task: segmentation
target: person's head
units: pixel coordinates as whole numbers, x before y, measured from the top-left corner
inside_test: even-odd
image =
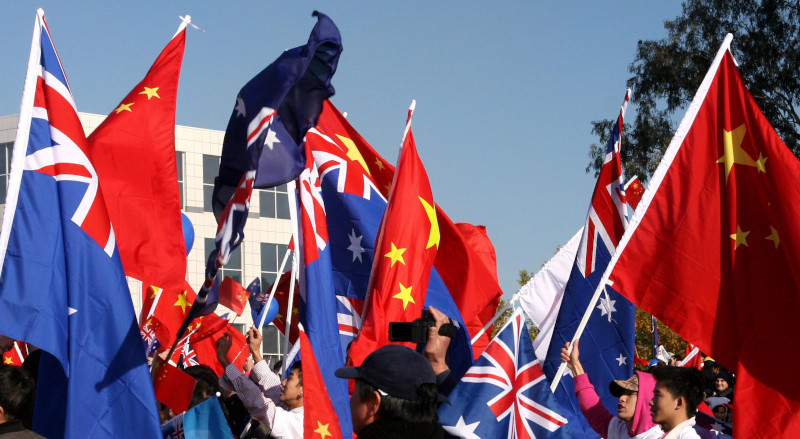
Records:
[[[194,390],[189,407],[193,407],[218,393],[221,393],[221,388],[219,385],[219,379],[214,371],[210,367],[203,365],[196,365],[186,368],[184,371],[197,380],[197,383]]]
[[[724,404],[720,404],[713,408],[714,417],[719,420],[725,422],[730,422],[730,415],[729,417],[730,410],[728,405]]]
[[[281,381],[281,390],[280,401],[286,404],[291,409],[297,408],[303,406],[303,379],[301,362],[298,361],[293,364],[289,376]]]
[[[702,400],[704,383],[702,376],[696,369],[666,366],[654,369],[653,374],[657,381],[653,398],[650,403],[652,419],[655,423],[661,425],[664,431],[668,432],[678,424],[694,416],[698,406]]]
[[[732,378],[730,373],[726,371],[722,371],[716,375],[714,383],[717,392],[724,392],[730,388],[732,384]]]
[[[18,367],[2,364],[0,367],[0,424],[11,421],[21,421],[25,416],[29,415],[32,408],[32,404],[35,393],[35,383],[29,373],[25,370]]]
[[[340,368],[335,373],[337,377],[356,379],[355,388],[350,401],[353,431],[358,433],[366,426],[379,419],[389,419],[417,423],[437,423],[438,390],[436,384],[436,377],[430,364],[422,355],[407,347],[398,345],[387,345],[375,351],[366,358],[361,366]]]
[[[629,424],[632,420],[636,409],[639,386],[639,380],[637,374],[635,374],[627,380],[614,380],[609,383],[609,389],[611,394],[619,399],[617,407],[617,415],[620,419]]]
[[[280,372],[282,365],[282,360],[278,360],[272,367],[272,371],[277,374],[280,374]]]

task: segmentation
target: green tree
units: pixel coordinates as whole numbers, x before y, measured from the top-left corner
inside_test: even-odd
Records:
[[[635,339],[636,350],[639,357],[648,360],[654,358],[651,327],[652,327],[651,315],[640,308],[636,308],[635,329],[636,334]],[[687,343],[673,331],[668,327],[659,321],[657,321],[657,326],[659,334],[659,343],[665,347],[668,351],[681,357],[685,356],[684,355]]]
[[[787,145],[796,155],[800,157],[800,116],[797,109],[800,101],[800,4],[797,0],[688,0],[683,3],[682,15],[663,24],[668,36],[658,41],[638,41],[635,57],[628,69],[632,75],[627,84],[633,91],[631,101],[636,108],[635,120],[624,127],[622,160],[627,176],[637,175],[645,182],[656,168],[674,133],[677,123],[705,75],[726,33],[735,34],[731,49],[745,83],[763,112]],[[599,172],[613,120],[592,121],[592,133],[599,136],[601,143],[590,145],[591,160],[586,170]]]
[[[513,308],[509,308],[496,320],[491,329],[490,336],[493,338],[505,324],[513,313]],[[531,279],[532,275],[526,270],[524,269],[519,271],[519,278],[517,281],[520,286],[524,285]],[[534,340],[539,330],[529,318],[526,322],[531,339]],[[502,298],[498,305],[497,312],[498,312],[506,306],[508,302]]]

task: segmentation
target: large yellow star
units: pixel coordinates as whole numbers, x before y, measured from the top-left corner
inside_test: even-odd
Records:
[[[119,107],[114,110],[116,114],[118,114],[123,111],[133,112],[132,111],[131,106],[135,104],[134,103],[130,103],[126,104],[123,103],[119,105]]]
[[[440,233],[437,219],[436,214],[435,207],[430,204],[424,199],[420,196],[419,198],[424,208],[430,222],[431,227],[426,247],[427,250],[435,245],[438,249],[440,238]]]
[[[408,303],[416,303],[411,293],[413,286],[405,287],[402,283],[398,283],[400,288],[400,292],[392,297],[403,301],[403,309],[406,310]]]
[[[771,232],[771,234],[764,239],[769,240],[770,240],[774,242],[774,247],[777,249],[779,245],[780,241],[779,235],[777,231],[774,227],[770,226]]]
[[[179,306],[182,308],[182,312],[185,313],[186,312],[185,307],[191,305],[187,300],[187,291],[186,293],[185,291],[178,295],[178,299],[177,300],[174,304],[174,306]]]
[[[389,257],[391,261],[391,267],[394,267],[395,262],[399,262],[405,265],[405,260],[404,262],[403,254],[406,250],[406,248],[397,248],[393,242],[391,244],[391,251],[383,256]]]
[[[730,238],[735,240],[735,249],[738,249],[739,246],[742,245],[748,246],[746,239],[750,231],[742,231],[739,225],[737,225],[736,233],[730,235]]]
[[[13,361],[12,358],[8,357],[5,357],[4,360],[4,364],[13,365]]]
[[[355,144],[351,139],[337,134],[337,136],[342,143],[346,146],[347,150],[346,154],[349,159],[358,162],[364,169],[367,174],[370,175],[370,172],[360,152]]]
[[[744,138],[746,131],[746,126],[743,124],[731,131],[723,130],[724,149],[723,156],[718,159],[716,163],[725,163],[726,181],[734,164],[737,164],[754,167],[758,167],[757,163],[741,148],[741,144]]]
[[[159,87],[150,88],[145,86],[143,91],[138,94],[145,94],[149,100],[153,97],[159,98],[160,100],[160,97],[157,92],[158,92]]]
[[[320,435],[322,439],[325,439],[326,436],[332,436],[332,435],[329,431],[329,423],[327,424],[323,424],[319,421],[317,421],[318,427],[314,432],[319,434]]]

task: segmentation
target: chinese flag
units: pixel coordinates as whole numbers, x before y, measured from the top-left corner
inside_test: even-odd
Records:
[[[125,273],[146,283],[163,287],[181,287],[186,271],[186,254],[182,230],[181,209],[175,153],[175,114],[178,83],[185,44],[185,26],[172,39],[161,53],[144,78],[120,103],[105,120],[88,138],[89,148],[115,234]]]
[[[27,357],[29,353],[27,344],[25,342],[15,341],[11,349],[3,354],[3,364],[15,366],[20,367],[23,363]]]
[[[211,367],[219,377],[223,374],[224,370],[217,359],[216,350],[216,343],[218,339],[222,337],[224,333],[230,333],[232,336],[232,346],[228,353],[228,360],[233,364],[241,371],[249,354],[248,346],[244,335],[231,325],[226,323],[224,329],[218,331],[206,338],[201,339],[196,342],[190,342],[191,347],[195,351],[198,363]]]
[[[488,236],[484,235],[485,243],[479,244],[469,242],[469,238],[463,235],[464,229],[453,222],[437,204],[435,208],[440,232],[440,243],[435,262],[435,267],[458,307],[470,333],[474,335],[495,315],[502,291],[497,280],[496,263],[474,252],[475,248],[485,248],[486,243],[491,246]],[[318,123],[320,131],[337,137],[347,145],[351,145],[357,150],[362,159],[360,161],[384,196],[388,196],[394,174],[395,168],[378,154],[329,101],[325,101]],[[480,353],[480,349],[473,348],[476,358]]]
[[[800,364],[800,351],[787,345],[798,333],[796,321],[800,308],[800,163],[776,134],[745,87],[726,45],[722,47],[669,147],[619,247],[616,264],[610,276],[614,288],[677,332],[681,337],[697,345],[737,375],[736,400],[747,408],[737,412],[733,422],[739,438],[800,437],[800,382],[777,371],[774,359],[788,365]]]
[[[157,371],[154,380],[154,387],[156,399],[168,407],[177,414],[184,412],[188,410],[197,380],[187,373],[172,365],[159,361]]]
[[[291,271],[286,271],[280,278],[273,300],[277,301],[279,308],[278,314],[272,323],[285,335],[286,320],[289,313],[287,310],[288,306],[289,298]],[[292,302],[291,319],[291,325],[289,337],[290,343],[294,344],[298,337],[299,309],[298,310],[299,300],[298,294],[299,288],[297,282],[295,282],[294,297]],[[267,295],[271,290],[272,284],[266,289]],[[270,322],[266,322],[268,325]]]
[[[422,316],[430,273],[438,248],[440,234],[429,180],[417,152],[411,128],[412,103],[408,116],[403,145],[377,242],[361,331],[351,346],[349,353],[354,365],[358,365],[373,351],[388,343],[388,322],[410,322]]]
[[[634,211],[636,209],[643,196],[645,189],[643,185],[637,176],[633,176],[625,186],[625,191],[626,201]]]
[[[237,316],[240,316],[245,308],[250,294],[243,286],[231,278],[226,276],[219,287],[219,303],[235,312]]]
[[[183,322],[195,299],[196,295],[187,282],[183,284],[183,288],[165,288],[160,291],[153,300],[149,314],[142,318],[146,322],[151,316],[160,322],[159,328],[156,332],[159,341],[163,347],[170,347],[175,340],[178,330]],[[166,340],[161,338],[166,336]]]
[[[303,381],[304,391],[308,394],[316,397],[304,399],[304,425],[305,437],[317,437],[334,439],[342,438],[338,417],[331,401],[308,337],[302,329],[299,332],[302,363]]]

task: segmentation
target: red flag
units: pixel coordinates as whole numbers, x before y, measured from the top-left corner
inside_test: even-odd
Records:
[[[388,322],[411,321],[421,317],[426,295],[428,282],[438,246],[440,234],[429,180],[417,152],[411,128],[412,105],[408,117],[402,149],[375,248],[375,254],[365,307],[363,323],[359,334],[352,344],[349,353],[354,365],[359,365],[371,352],[388,343]]]
[[[197,380],[187,373],[180,369],[167,363],[159,362],[158,370],[154,379],[154,387],[156,399],[160,402],[164,404],[177,414],[184,412],[188,410]]]
[[[496,264],[481,263],[481,257],[474,254],[472,245],[467,243],[457,227],[437,204],[435,207],[441,238],[435,262],[435,266],[459,309],[471,335],[475,334],[494,316],[502,291],[497,281]],[[378,154],[329,101],[325,101],[318,123],[321,132],[334,135],[357,150],[360,156],[359,162],[368,172],[384,196],[388,195],[395,169],[391,164]],[[358,181],[348,181],[344,184],[358,184]]]
[[[304,403],[304,425],[305,437],[315,437],[329,439],[342,438],[338,417],[331,402],[314,353],[307,335],[303,330],[299,330],[300,346],[303,376],[303,385],[305,393],[317,395],[313,398],[305,398]]]
[[[687,343],[685,355],[682,361],[681,366],[695,368],[701,371],[703,364],[703,356],[698,347],[690,343]]]
[[[285,330],[286,322],[289,311],[287,310],[288,306],[289,298],[291,271],[287,271],[281,275],[273,300],[277,301],[279,308],[278,314],[272,323],[285,335]],[[298,335],[299,311],[298,307],[299,301],[298,293],[299,289],[297,282],[295,282],[291,321],[291,325],[289,337],[289,341],[293,344],[297,341]],[[268,296],[274,284],[272,284],[264,291]]]
[[[643,196],[645,189],[638,176],[634,176],[627,182],[624,189],[625,189],[626,202],[629,204],[634,211],[636,209]]]
[[[3,364],[8,365],[20,367],[29,354],[28,347],[25,342],[15,341],[11,349],[3,354]]]
[[[187,334],[193,332],[190,336],[189,341],[193,344],[212,336],[230,327],[227,320],[217,315],[212,313],[194,320],[187,329]]]
[[[191,344],[192,349],[195,351],[197,360],[200,364],[208,366],[213,369],[219,377],[223,374],[224,370],[217,359],[216,350],[216,341],[226,333],[232,334],[232,346],[228,353],[227,359],[240,370],[243,370],[244,363],[249,355],[248,347],[245,336],[230,324],[226,324],[225,329],[217,332],[208,337]]]
[[[229,308],[238,316],[240,316],[245,308],[245,306],[249,297],[249,292],[240,284],[231,278],[229,277],[225,277],[219,287],[219,302],[220,304]]]
[[[161,289],[153,300],[149,315],[142,314],[145,322],[152,317],[160,323],[156,332],[159,341],[163,347],[170,347],[175,340],[178,330],[183,322],[195,299],[196,295],[188,284],[184,282],[184,289],[174,288],[169,288]]]
[[[785,378],[770,359],[779,351],[781,364],[799,364],[800,350],[788,348],[785,341],[797,333],[796,318],[800,311],[800,228],[800,163],[776,134],[745,87],[728,50],[729,36],[711,67],[654,176],[611,265],[617,260],[610,277],[615,289],[666,324],[686,340],[708,349],[707,353],[737,373],[736,399],[747,403],[747,409],[736,413],[735,429],[742,438],[800,437],[800,381]]]
[[[125,273],[146,283],[165,287],[180,286],[186,274],[186,253],[182,230],[180,194],[178,184],[174,138],[177,89],[185,43],[185,24],[166,46],[141,82],[121,101],[119,105],[88,138],[89,148],[115,234]]]

